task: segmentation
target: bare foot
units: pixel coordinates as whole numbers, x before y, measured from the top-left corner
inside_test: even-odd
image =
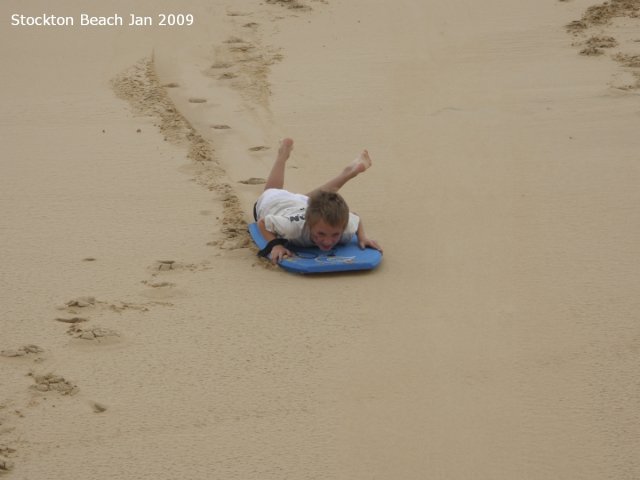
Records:
[[[293,148],[293,140],[290,138],[283,138],[280,143],[280,147],[278,151],[277,160],[280,161],[285,161],[288,159]]]
[[[363,172],[367,169],[371,167],[372,161],[366,148],[362,153],[345,168],[345,171],[351,176],[355,176]]]
[[[290,138],[283,138],[281,141],[277,156],[266,182],[264,190],[273,189],[282,189],[284,185],[285,171],[285,166],[293,148],[293,140]]]

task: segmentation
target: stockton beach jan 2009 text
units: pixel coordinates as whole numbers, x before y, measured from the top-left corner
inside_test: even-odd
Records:
[[[141,26],[190,26],[194,24],[195,20],[194,16],[189,13],[159,13],[153,16],[144,16],[131,13],[124,16],[117,13],[107,16],[95,16],[85,13],[81,13],[76,16],[60,16],[52,14],[28,15],[16,13],[11,15],[10,25],[16,27],[53,27],[94,26],[99,27],[104,26],[111,27],[130,26],[128,27]]]

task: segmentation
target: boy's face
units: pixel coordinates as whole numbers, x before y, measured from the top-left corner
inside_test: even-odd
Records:
[[[310,237],[314,244],[324,251],[329,251],[340,241],[344,228],[329,225],[323,220],[318,220],[310,229]]]

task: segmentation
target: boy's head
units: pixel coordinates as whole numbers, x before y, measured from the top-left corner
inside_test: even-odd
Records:
[[[317,246],[323,250],[329,250],[335,246],[340,240],[349,220],[349,209],[343,197],[337,193],[319,190],[310,196],[305,216],[306,225],[309,229],[311,239]]]

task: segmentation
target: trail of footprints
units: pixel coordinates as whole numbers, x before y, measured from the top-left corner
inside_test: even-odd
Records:
[[[203,72],[206,76],[217,79],[222,82],[229,82],[230,86],[239,91],[244,98],[251,102],[267,107],[271,93],[269,78],[270,66],[280,61],[283,57],[278,49],[267,45],[263,45],[259,38],[259,24],[255,22],[247,22],[242,25],[238,34],[229,37],[219,45],[214,47],[214,58],[208,69]]]
[[[18,454],[18,449],[16,445],[17,436],[11,434],[18,429],[16,425],[20,418],[24,417],[22,410],[16,408],[14,402],[3,396],[0,399],[0,475],[8,472],[14,469],[14,460]],[[31,359],[34,363],[39,363],[43,361],[42,355],[45,351],[40,347],[34,344],[29,344],[21,347],[11,349],[7,349],[0,351],[0,360],[4,359],[21,364],[27,359]],[[29,371],[26,375],[33,375],[33,372]],[[35,389],[36,384],[32,385]]]
[[[635,38],[624,40],[617,38],[626,31],[637,31],[640,23],[640,3],[636,0],[612,0],[587,8],[581,18],[566,25],[567,30],[577,40],[572,44],[580,49],[579,54],[587,56],[602,56],[607,54],[622,67],[622,75],[623,79],[612,84],[614,88],[627,91],[640,89],[640,34]]]
[[[41,400],[53,395],[68,398],[77,396],[80,392],[80,387],[71,379],[49,369],[47,365],[47,352],[41,346],[34,344],[26,344],[22,346],[0,350],[0,361],[24,371],[24,375],[33,381],[28,388],[31,393],[30,398],[22,408],[15,408],[14,404],[19,401],[0,397],[0,475],[14,469],[15,460],[19,457],[19,449],[16,444],[19,435],[12,434],[18,430],[20,418],[23,418],[28,410],[41,404]],[[109,345],[122,340],[124,335],[114,329],[94,324],[93,317],[130,312],[148,313],[153,307],[162,306],[166,307],[174,305],[166,301],[151,301],[143,303],[135,303],[119,301],[112,302],[100,300],[93,296],[79,296],[55,307],[58,313],[49,320],[59,323],[65,334],[71,337],[72,342],[89,345]],[[150,279],[141,281],[147,288],[157,291],[169,291],[176,285],[167,279],[167,275],[182,271],[197,271],[205,266],[169,260],[160,260],[149,266]],[[94,414],[101,414],[108,410],[105,404],[91,400],[85,402]]]
[[[228,82],[250,100],[267,106],[270,93],[268,78],[269,66],[283,58],[276,48],[262,46],[257,36],[259,24],[250,20],[241,24],[243,35],[229,37],[223,44],[216,47],[216,59],[204,74]],[[173,82],[161,85],[157,82],[151,61],[136,66],[131,73],[114,80],[114,87],[118,95],[128,100],[139,110],[160,118],[159,128],[170,140],[181,141],[186,138],[190,144],[189,158],[204,165],[212,160],[213,149],[189,124],[177,111],[164,92],[165,88],[180,88],[179,84]],[[156,301],[143,304],[101,301],[92,296],[80,296],[56,307],[59,313],[53,320],[66,327],[65,332],[74,341],[97,345],[121,341],[124,335],[113,329],[93,324],[91,318],[94,313],[135,311],[148,312],[152,306],[172,306],[169,302]],[[26,375],[33,380],[30,390],[36,395],[59,395],[63,397],[74,397],[81,390],[73,381],[54,372],[46,371],[46,350],[34,343],[18,347],[0,350],[0,361],[19,362],[15,365],[28,369]],[[197,182],[220,193],[224,208],[224,215],[221,221],[224,240],[208,242],[224,249],[245,248],[250,244],[242,216],[237,198],[230,185],[221,181],[224,172],[215,164],[199,172]],[[24,416],[23,410],[14,408],[9,400],[0,398],[0,475],[13,469],[18,449],[13,445],[4,443],[5,436],[16,429],[14,423]],[[176,284],[158,277],[177,271],[195,271],[208,267],[169,260],[159,260],[148,268],[152,278],[141,282],[155,291],[171,290]],[[267,4],[277,4],[295,11],[310,10],[309,6],[297,0],[267,0]],[[98,415],[108,410],[103,403],[88,401],[92,411]],[[238,183],[257,186],[265,183],[265,179],[253,177]],[[222,123],[214,123],[210,128],[221,131],[230,130],[232,126]],[[207,98],[191,97],[189,103],[206,104]],[[265,145],[248,148],[249,152],[259,152],[269,149]],[[229,17],[249,16],[249,13],[228,12]],[[26,407],[39,405],[34,397]],[[154,105],[145,103],[150,97]],[[93,262],[95,257],[82,259]]]
[[[0,397],[0,474],[14,470],[14,460],[19,454],[15,441],[17,437],[11,434],[16,431],[19,419],[24,417],[28,408],[40,405],[39,397],[53,395],[64,397],[75,397],[81,389],[70,379],[47,369],[47,357],[45,349],[35,344],[27,344],[19,347],[0,350],[0,361],[12,362],[15,367],[25,369],[25,375],[33,380],[29,389],[32,393],[31,399],[22,409],[16,408],[13,401]],[[91,296],[81,296],[55,307],[61,313],[52,320],[67,326],[66,333],[76,341],[97,345],[117,341],[121,338],[121,334],[115,330],[91,324],[91,316],[95,313],[122,313],[128,311],[148,312],[153,305],[171,305],[166,302],[153,302],[145,304],[137,304],[125,302],[109,302],[101,301]],[[107,407],[102,403],[90,400],[87,404],[96,415],[107,411]]]
[[[126,100],[139,112],[156,118],[158,127],[168,141],[180,144],[188,143],[189,157],[197,168],[194,181],[202,186],[218,193],[224,211],[220,219],[222,238],[211,241],[207,245],[216,246],[223,250],[232,250],[250,247],[251,243],[240,202],[232,186],[225,181],[225,172],[216,160],[214,146],[202,136],[176,108],[168,94],[167,89],[181,88],[180,84],[172,81],[160,84],[152,59],[140,62],[113,80],[113,85],[117,95]],[[227,16],[240,18],[235,23],[236,33],[214,47],[214,55],[210,64],[203,74],[228,84],[239,92],[250,103],[268,108],[271,91],[269,81],[270,66],[282,59],[282,55],[277,48],[264,44],[260,35],[260,24],[250,19],[253,13],[227,12]],[[266,2],[291,9],[293,16],[299,11],[310,10],[309,5],[297,0],[273,0]],[[196,93],[186,99],[195,108],[207,108],[209,99]],[[224,135],[226,131],[232,130],[233,126],[214,118],[210,128]],[[161,271],[192,267],[166,261],[157,266]],[[252,177],[238,182],[247,185],[260,185],[265,183],[264,179]],[[251,153],[262,153],[270,148],[263,144],[247,148]],[[272,12],[266,12],[271,19],[284,18]]]
[[[59,314],[52,319],[66,327],[65,333],[75,341],[97,345],[119,341],[122,337],[121,333],[113,329],[93,324],[91,319],[95,314],[114,313],[121,314],[128,311],[147,312],[154,306],[172,306],[170,302],[156,301],[140,304],[120,301],[114,302],[101,301],[92,296],[80,296],[55,307]],[[36,397],[43,395],[59,395],[63,397],[72,397],[78,394],[81,389],[71,379],[46,369],[46,350],[37,344],[27,344],[19,347],[0,350],[0,361],[13,362],[16,368],[25,368],[25,375],[34,381],[28,389],[35,395],[25,408],[37,406],[39,402]],[[12,470],[14,466],[13,458],[17,457],[17,448],[10,443],[5,443],[5,433],[8,437],[16,429],[15,422],[24,416],[23,410],[8,407],[9,400],[0,398],[0,474]],[[154,289],[170,289],[176,285],[171,282],[156,278],[172,271],[183,270],[197,270],[199,266],[168,260],[160,260],[150,267],[152,280],[141,281],[148,287]],[[108,409],[104,404],[94,401],[87,402],[96,415],[104,412]]]

